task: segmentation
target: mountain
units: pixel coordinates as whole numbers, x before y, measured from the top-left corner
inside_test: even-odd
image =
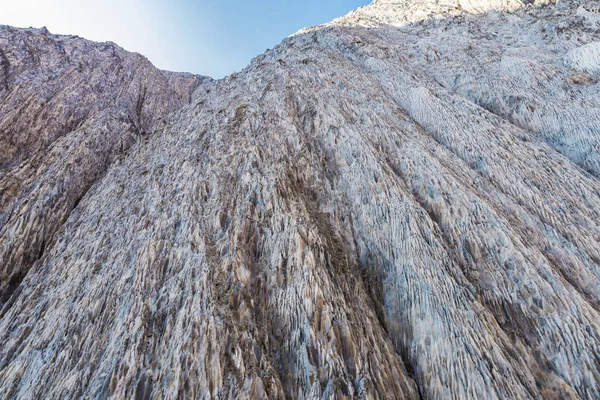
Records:
[[[253,60],[246,69],[221,80],[159,71],[140,55],[128,53],[111,43],[99,44],[42,30],[1,27],[0,159],[0,398],[125,398],[148,399],[203,398],[599,398],[600,390],[600,11],[593,1],[377,0],[325,25],[302,30]]]
[[[96,181],[137,141],[153,130],[170,113],[191,102],[192,92],[207,78],[159,71],[140,55],[128,53],[112,43],[99,44],[74,37],[50,35],[47,30],[24,30],[1,26],[0,31],[0,59],[3,73],[0,82],[0,243],[0,304],[10,296],[33,263],[40,258],[79,201]]]

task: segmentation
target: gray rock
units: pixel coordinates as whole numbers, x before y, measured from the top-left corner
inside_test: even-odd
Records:
[[[257,58],[243,71],[218,81],[157,71],[144,59],[117,48],[31,30],[2,29],[0,47],[9,66],[0,104],[2,135],[1,215],[2,283],[6,301],[0,313],[0,397],[5,398],[424,398],[600,398],[600,199],[598,130],[600,126],[598,77],[586,55],[600,39],[591,2],[449,1],[377,1],[323,26],[303,30]],[[61,44],[94,69],[80,72],[58,52]],[[88,110],[83,121],[72,129],[67,123]]]

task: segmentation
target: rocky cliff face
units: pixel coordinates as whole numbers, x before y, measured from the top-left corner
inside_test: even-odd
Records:
[[[600,396],[600,143],[600,67],[598,55],[600,17],[592,2],[442,1],[377,1],[327,25],[301,31],[257,58],[240,73],[218,81],[157,71],[144,59],[115,47],[31,30],[0,29],[4,83],[0,96],[1,155],[0,282],[5,303],[0,314],[0,395],[4,398],[439,398],[596,398]]]
[[[0,306],[8,299],[30,267],[52,243],[55,234],[90,187],[100,179],[118,157],[124,155],[134,142],[155,129],[156,124],[170,113],[189,103],[194,89],[207,78],[159,71],[140,55],[128,53],[112,43],[99,44],[73,37],[50,35],[47,30],[23,30],[0,26],[0,60],[3,72],[0,76],[0,267]]]

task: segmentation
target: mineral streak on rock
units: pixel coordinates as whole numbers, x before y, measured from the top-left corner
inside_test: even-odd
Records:
[[[326,25],[304,30],[253,60],[245,70],[219,81],[158,71],[142,58],[110,44],[97,44],[40,30],[0,29],[0,124],[1,128],[0,213],[1,287],[6,301],[0,313],[0,398],[420,398],[600,398],[600,71],[597,54],[600,22],[592,1],[376,1]]]

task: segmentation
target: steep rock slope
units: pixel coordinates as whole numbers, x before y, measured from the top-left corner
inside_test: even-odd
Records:
[[[451,18],[435,18],[419,21],[419,13],[413,9],[427,10],[426,16],[445,6],[443,1],[426,8],[418,2],[411,3],[410,14],[402,2],[379,0],[362,13],[353,13],[335,22],[344,25],[373,27],[382,20],[398,24],[398,29],[381,30],[380,34],[393,54],[402,57],[404,62],[426,74],[444,87],[457,93],[489,111],[534,134],[596,177],[600,176],[600,111],[598,107],[598,81],[600,70],[600,12],[594,2],[560,2],[556,7],[530,8],[514,13],[499,13],[497,7],[501,2],[487,1],[466,3],[460,9],[475,12],[485,9],[495,11],[474,18],[464,14]],[[413,23],[402,22],[400,15],[407,15]],[[503,2],[509,10],[517,2]]]
[[[377,1],[327,25],[302,31],[256,59],[242,72],[196,90],[191,104],[172,114],[111,167],[85,194],[2,310],[0,325],[0,393],[3,397],[272,398],[597,398],[600,394],[600,185],[594,163],[600,101],[593,53],[598,31],[592,2],[561,1],[559,5],[472,1]]]
[[[160,71],[141,55],[129,53],[111,43],[100,44],[73,37],[51,35],[47,30],[21,29],[0,26],[0,139],[0,305],[7,299],[34,261],[38,259],[72,209],[95,181],[100,178],[119,154],[123,154],[139,136],[151,131],[157,122],[169,113],[190,102],[192,91],[206,78]]]

